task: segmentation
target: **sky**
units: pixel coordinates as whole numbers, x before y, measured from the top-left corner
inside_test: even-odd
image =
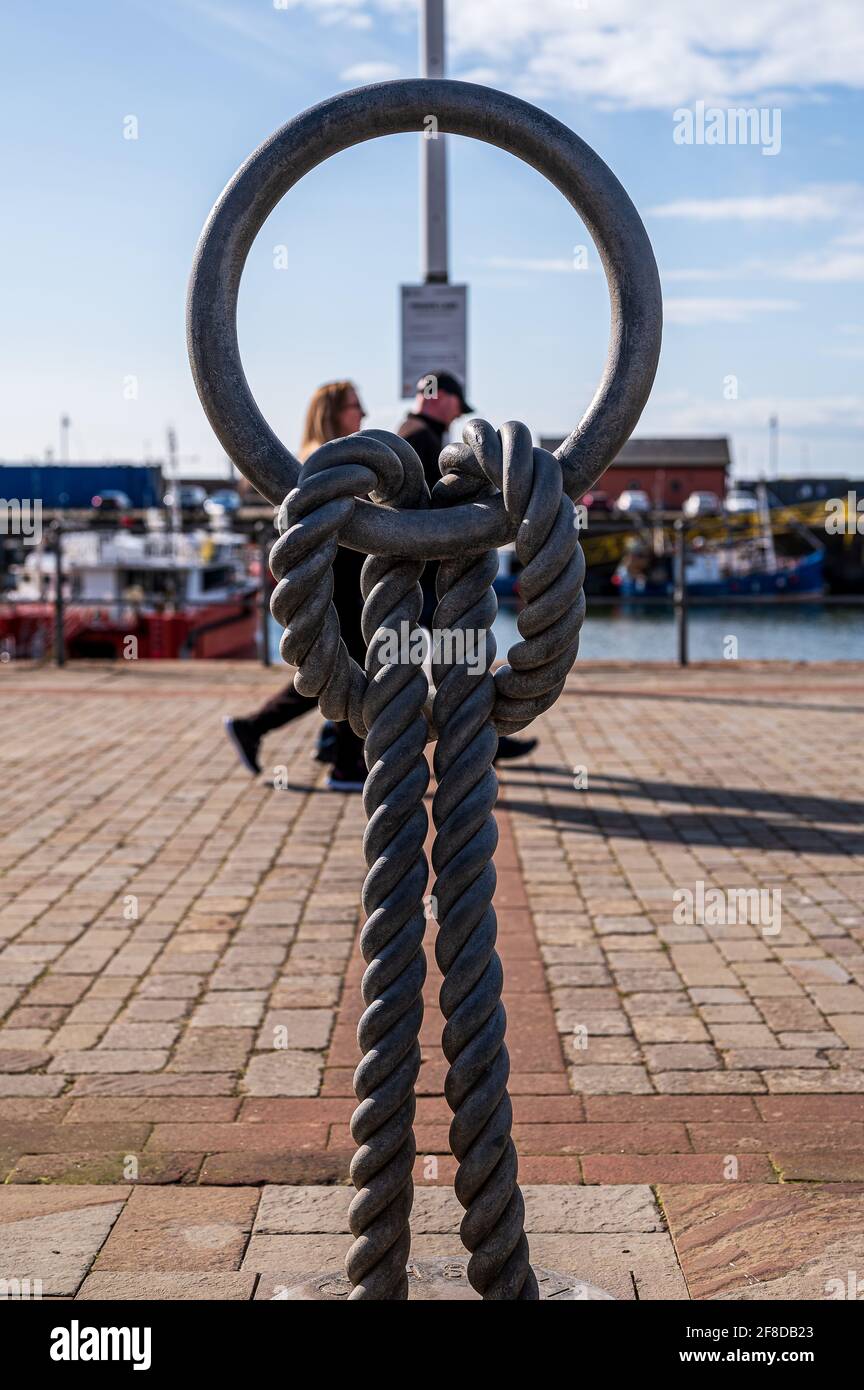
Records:
[[[853,0],[570,0],[449,0],[447,75],[490,84],[535,102],[569,125],[598,152],[625,186],[645,222],[661,272],[666,322],[660,369],[637,435],[729,434],[736,473],[753,477],[767,467],[769,416],[778,416],[780,473],[864,474],[860,440],[864,423],[864,180],[859,145],[864,109],[864,6]],[[185,354],[185,289],[198,234],[223,185],[253,149],[293,115],[339,90],[418,72],[417,0],[83,0],[5,0],[0,12],[2,196],[0,211],[0,459],[37,459],[59,449],[59,419],[68,413],[71,460],[163,458],[167,427],[176,428],[183,473],[220,472],[227,464],[198,403]],[[375,427],[395,429],[406,406],[399,399],[398,292],[419,278],[418,136],[405,135],[364,143],[312,171],[273,212],[250,254],[240,292],[239,332],[245,370],[264,416],[290,447],[297,447],[305,401],[322,380],[353,377]],[[534,171],[503,152],[473,141],[450,137],[451,280],[470,285],[469,393],[480,414],[495,423],[521,418],[537,436],[569,432],[587,407],[603,368],[609,325],[608,296],[596,252],[572,207]],[[761,114],[756,139],[737,144],[727,110],[745,106]],[[709,125],[726,143],[698,141],[700,109]]]

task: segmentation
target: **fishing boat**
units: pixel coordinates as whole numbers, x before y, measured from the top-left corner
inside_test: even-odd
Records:
[[[690,597],[705,600],[781,598],[819,598],[825,591],[822,552],[815,550],[799,557],[777,557],[774,566],[765,565],[763,557],[747,553],[745,548],[728,547],[690,551],[686,565],[687,592]],[[657,556],[635,547],[624,557],[613,578],[613,584],[623,599],[672,599],[675,587],[672,555]]]
[[[151,532],[142,535],[120,528],[109,531],[92,529],[66,532],[62,538],[62,616],[65,651],[70,658],[168,659],[254,657],[258,628],[256,595],[259,585],[248,562],[248,539],[227,530]],[[46,547],[38,547],[12,570],[13,587],[0,595],[0,649],[11,657],[38,659],[52,648],[58,615],[56,554]]]
[[[824,548],[806,528],[798,526],[782,537],[788,553],[778,552],[777,537],[769,512],[766,489],[761,486],[758,495],[758,519],[752,532],[743,535],[691,536],[684,565],[687,595],[695,600],[722,601],[727,599],[782,600],[818,599],[825,593]],[[665,533],[659,527],[650,542],[643,536],[631,542],[612,579],[618,595],[626,599],[672,599],[675,592],[675,559]]]

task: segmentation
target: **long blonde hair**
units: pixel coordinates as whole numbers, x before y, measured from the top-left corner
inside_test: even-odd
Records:
[[[339,424],[339,414],[344,408],[349,393],[357,394],[355,384],[348,379],[323,384],[314,393],[307,408],[299,457],[304,461],[313,451],[325,443],[342,436]]]

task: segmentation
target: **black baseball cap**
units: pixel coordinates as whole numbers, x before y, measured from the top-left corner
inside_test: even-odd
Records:
[[[477,408],[467,402],[462,384],[453,374],[446,372],[432,372],[423,376],[417,383],[417,391],[425,394],[425,389],[431,378],[435,381],[437,390],[442,390],[459,398],[463,414],[473,413]]]

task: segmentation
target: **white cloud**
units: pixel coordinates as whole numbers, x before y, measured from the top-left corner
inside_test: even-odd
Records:
[[[829,249],[803,255],[787,263],[778,267],[776,273],[780,277],[802,282],[821,283],[840,283],[864,281],[864,252],[846,252]]]
[[[401,74],[397,65],[387,62],[368,61],[355,64],[347,68],[340,73],[341,80],[354,83],[365,84],[379,82],[395,78]]]
[[[524,271],[534,273],[556,273],[581,274],[595,272],[599,268],[597,263],[590,263],[577,271],[573,258],[533,258],[496,256],[485,261],[485,265],[491,269]]]
[[[801,306],[795,301],[781,299],[703,298],[672,298],[664,298],[664,319],[667,323],[686,326],[713,324],[747,323],[755,316],[770,313],[794,311]]]
[[[741,277],[745,269],[741,266],[728,267],[698,268],[686,268],[660,269],[661,277],[664,283],[691,282],[710,282],[734,280]]]
[[[652,430],[667,429],[672,433],[724,433],[734,431],[764,431],[770,416],[778,415],[781,434],[803,430],[847,431],[864,428],[864,396],[845,396],[783,397],[769,396],[731,401],[713,398],[691,396],[685,401],[666,401],[662,396],[653,401],[646,412]]]
[[[777,221],[799,223],[834,220],[845,213],[853,203],[862,204],[862,191],[860,186],[852,184],[829,186],[818,185],[798,192],[759,196],[680,199],[648,209],[649,215],[661,218],[682,218],[705,222],[724,221]]]
[[[587,0],[457,0],[449,5],[448,43],[453,71],[484,65],[498,84],[538,97],[580,96],[603,106],[667,110],[699,100],[720,105],[763,99],[774,103],[796,97],[812,98],[830,85],[864,88],[864,31],[859,0],[729,0],[721,5],[707,0]],[[330,24],[378,15],[416,16],[418,0],[290,0],[291,7],[302,5]]]

